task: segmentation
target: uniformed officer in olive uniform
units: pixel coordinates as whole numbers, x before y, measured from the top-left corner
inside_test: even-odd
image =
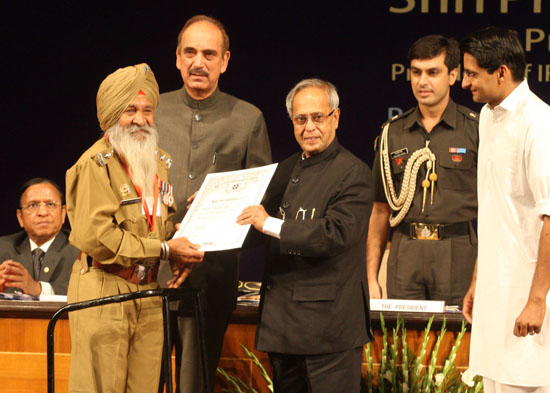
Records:
[[[376,154],[373,169],[375,196],[367,243],[367,267],[370,297],[381,298],[382,292],[378,280],[379,269],[391,228],[395,228],[392,240],[387,271],[387,298],[445,300],[447,305],[462,305],[462,299],[468,288],[477,255],[477,239],[474,231],[477,209],[476,177],[478,136],[478,114],[450,100],[450,88],[456,81],[460,56],[457,41],[441,36],[436,35],[419,38],[409,50],[412,90],[418,105],[384,124],[382,133],[375,143]]]

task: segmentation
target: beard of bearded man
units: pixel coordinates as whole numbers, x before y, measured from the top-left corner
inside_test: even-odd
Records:
[[[126,162],[127,167],[132,181],[135,185],[141,188],[144,197],[149,196],[153,196],[155,177],[157,170],[156,151],[157,147],[158,135],[156,128],[148,125],[137,125],[133,124],[127,127],[122,126],[117,123],[106,131],[113,146]]]

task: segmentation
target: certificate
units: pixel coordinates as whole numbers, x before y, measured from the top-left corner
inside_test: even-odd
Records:
[[[265,166],[242,170],[208,174],[205,179],[174,237],[178,238],[183,236],[189,239],[192,243],[199,244],[202,251],[216,251],[240,248],[248,232],[250,225],[240,225],[236,223],[237,218],[246,207],[260,203],[278,164],[272,164]]]

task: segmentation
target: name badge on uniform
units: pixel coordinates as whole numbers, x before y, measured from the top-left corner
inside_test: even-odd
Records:
[[[405,156],[407,153],[408,155],[408,148],[405,147],[394,151],[390,153],[391,160],[392,159],[394,159]]]
[[[403,165],[405,161],[405,157],[408,153],[408,148],[405,147],[392,152],[390,154],[391,159],[394,160],[396,165],[399,166]]]
[[[131,204],[140,203],[141,203],[141,198],[139,197],[135,198],[121,200],[120,205],[123,206]]]

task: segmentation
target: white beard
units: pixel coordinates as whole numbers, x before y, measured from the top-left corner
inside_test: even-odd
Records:
[[[122,157],[126,162],[131,179],[134,185],[141,188],[143,197],[149,197],[154,195],[155,176],[157,171],[156,149],[157,149],[158,134],[155,127],[146,125],[141,126],[135,125],[124,127],[117,123],[112,127],[106,131],[111,143],[115,149]]]

